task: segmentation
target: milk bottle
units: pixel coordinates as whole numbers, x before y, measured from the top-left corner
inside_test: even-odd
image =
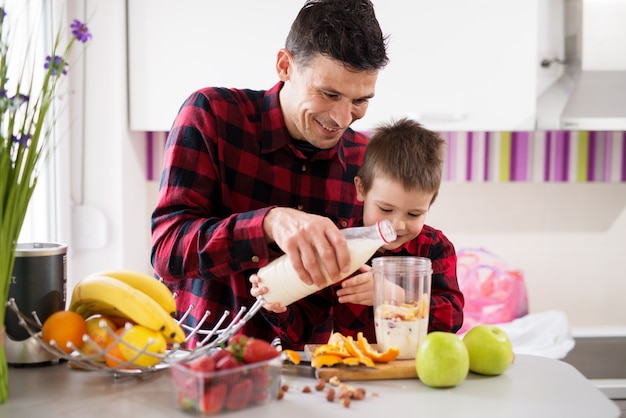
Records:
[[[324,286],[306,285],[299,277],[289,259],[286,253],[260,269],[257,274],[262,280],[262,284],[269,290],[263,297],[268,303],[279,302],[282,306],[286,306],[315,292],[333,283],[328,276]],[[346,238],[350,254],[350,270],[342,276],[342,279],[351,275],[361,266],[383,245],[396,239],[396,233],[391,223],[387,220],[383,220],[372,226],[348,228],[341,230]]]

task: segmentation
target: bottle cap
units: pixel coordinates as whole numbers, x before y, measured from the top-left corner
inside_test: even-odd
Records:
[[[395,229],[390,221],[385,219],[386,220],[379,221],[377,225],[378,225],[378,230],[380,235],[386,243],[392,242],[396,239],[397,235]]]

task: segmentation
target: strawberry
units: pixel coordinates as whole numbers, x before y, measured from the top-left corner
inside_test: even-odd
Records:
[[[251,378],[253,382],[252,399],[253,402],[261,402],[267,400],[269,396],[270,376],[269,372],[267,367],[258,368],[258,367],[251,370]]]
[[[188,366],[191,370],[199,372],[211,372],[215,371],[216,367],[216,363],[215,358],[209,355],[203,355],[192,360],[188,362]]]
[[[219,350],[214,354],[215,366],[215,370],[219,371],[223,370],[230,369],[241,366],[243,364],[228,350]]]
[[[180,394],[192,399],[196,399],[200,394],[198,379],[187,371],[187,365],[185,365],[185,369],[181,369],[174,367],[171,370],[171,376],[172,380],[178,389]]]
[[[268,342],[264,340],[251,338],[247,340],[247,342],[243,350],[243,361],[246,363],[254,363],[269,360],[273,358],[277,357],[281,354],[277,349]]]
[[[239,361],[243,363],[244,362],[243,357],[243,353],[246,346],[250,338],[244,335],[238,334],[240,335],[235,335],[230,338],[227,345],[227,350],[231,352],[237,359]]]
[[[226,407],[232,410],[241,409],[246,407],[250,401],[252,396],[253,383],[250,378],[246,378],[231,386],[226,401]]]
[[[208,388],[200,400],[198,406],[201,412],[208,414],[216,413],[222,410],[226,402],[228,388],[225,383],[219,383]]]
[[[230,348],[239,346],[240,347],[244,347],[249,337],[246,336],[242,334],[239,334],[231,336],[228,342],[228,347]]]
[[[215,362],[215,369],[217,372],[232,369],[243,366],[235,357],[229,350],[222,349],[215,352],[213,355]],[[219,379],[219,381],[228,385],[231,385],[239,380],[240,372],[231,372],[221,373],[220,376],[215,376],[214,379]]]
[[[280,352],[268,342],[262,339],[259,339],[242,335],[237,335],[232,337],[229,341],[227,348],[240,361],[247,364],[259,362],[271,359],[280,355]]]

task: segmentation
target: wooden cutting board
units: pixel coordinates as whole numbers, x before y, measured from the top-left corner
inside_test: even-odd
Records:
[[[398,360],[387,363],[377,364],[375,368],[371,368],[362,366],[349,366],[327,367],[322,367],[316,370],[316,377],[328,381],[331,377],[336,376],[342,381],[369,380],[404,379],[417,378],[417,375],[414,360]]]
[[[316,377],[328,381],[331,377],[336,376],[342,381],[369,380],[404,379],[408,379],[417,378],[414,358],[407,360],[398,360],[387,363],[377,363],[375,368],[360,366],[343,366],[323,367],[316,369]],[[305,352],[308,357],[318,345],[305,346]]]

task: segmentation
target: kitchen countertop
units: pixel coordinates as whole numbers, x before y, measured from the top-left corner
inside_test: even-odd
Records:
[[[348,408],[326,401],[324,392],[314,390],[316,379],[283,374],[282,380],[290,386],[283,399],[242,411],[227,413],[228,418],[248,417],[253,413],[256,418],[284,416],[313,417],[323,416],[364,418],[406,414],[411,410],[411,415],[469,417],[586,417],[618,417],[620,412],[616,405],[597,389],[576,369],[563,361],[528,355],[518,355],[515,361],[504,374],[496,377],[488,377],[472,374],[459,386],[447,389],[427,388],[417,379],[346,382],[352,386],[366,388],[366,399],[352,402]],[[179,410],[174,401],[174,393],[168,370],[159,371],[143,378],[131,377],[114,378],[110,373],[75,370],[66,363],[49,366],[9,369],[10,394],[8,401],[0,405],[0,417],[22,418],[43,417],[127,417],[148,416],[152,418],[169,417],[188,417],[189,415]],[[303,393],[304,386],[312,388],[310,393]]]

